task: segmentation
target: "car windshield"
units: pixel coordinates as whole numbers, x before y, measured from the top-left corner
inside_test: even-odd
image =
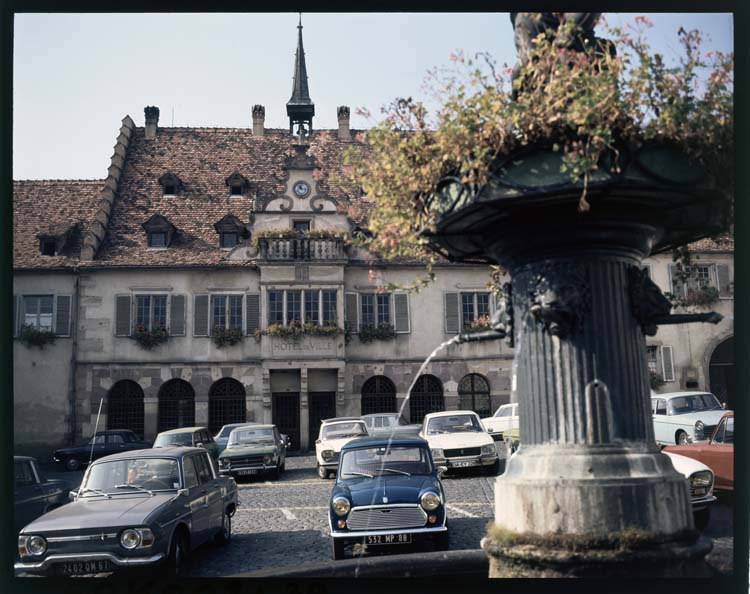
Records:
[[[446,433],[469,432],[482,432],[483,430],[480,425],[476,416],[468,414],[463,415],[443,416],[435,417],[429,420],[427,428],[427,435],[434,435]]]
[[[178,434],[162,434],[158,435],[154,443],[154,447],[165,447],[170,445],[191,446],[193,445],[193,437],[192,433],[180,433]]]
[[[177,460],[169,458],[135,458],[96,463],[92,466],[80,490],[80,497],[91,497],[139,491],[162,491],[179,489],[181,484]]]
[[[243,428],[233,430],[230,435],[228,444],[229,446],[246,444],[263,443],[274,443],[274,433],[272,428]]]
[[[718,400],[713,394],[705,393],[689,395],[672,398],[667,401],[668,411],[668,415],[679,415],[702,411],[723,410],[723,408]]]
[[[386,445],[367,448],[361,448],[345,451],[342,456],[340,469],[341,477],[351,478],[364,476],[371,477],[382,475],[417,475],[431,474],[432,466],[427,448],[416,446],[399,446],[387,447]]]
[[[243,426],[241,425],[225,425],[220,432],[216,437],[217,438],[228,438],[232,431],[238,427]]]
[[[363,422],[343,422],[332,424],[324,425],[321,430],[321,438],[330,440],[335,439],[340,439],[350,437],[366,436],[367,432]]]

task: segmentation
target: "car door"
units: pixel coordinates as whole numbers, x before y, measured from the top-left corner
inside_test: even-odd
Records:
[[[208,511],[207,526],[208,534],[207,538],[212,536],[222,527],[223,502],[223,498],[219,481],[219,477],[209,453],[207,452],[196,456],[196,466],[202,489],[206,497],[206,506]]]
[[[192,525],[191,544],[193,548],[204,542],[210,536],[209,527],[209,512],[207,492],[204,486],[201,482],[200,475],[202,468],[201,460],[202,454],[194,454],[196,455],[187,456],[184,460],[183,470],[185,478],[185,486],[188,490],[188,497],[192,520]]]
[[[704,449],[702,460],[714,473],[715,477],[715,486],[719,488],[733,488],[733,458],[734,446],[733,442],[734,426],[734,417],[725,417],[720,423],[715,432],[713,438]]]
[[[653,422],[655,441],[666,445],[670,445],[674,443],[673,436],[670,435],[671,431],[667,422],[667,408],[665,399],[659,398],[652,400]]]
[[[57,481],[48,482],[40,469],[36,461],[31,461],[32,470],[36,476],[39,485],[44,498],[44,505],[43,514],[65,502],[67,499],[64,493],[63,485]]]
[[[14,499],[15,521],[17,529],[21,528],[43,513],[43,510],[46,505],[46,499],[41,487],[38,482],[32,468],[30,460],[22,460],[14,462]]]

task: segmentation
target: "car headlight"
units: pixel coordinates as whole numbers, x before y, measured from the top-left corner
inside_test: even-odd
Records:
[[[493,455],[497,452],[496,451],[494,444],[492,444],[488,445],[482,446],[481,451],[481,455]]]
[[[698,471],[689,476],[689,480],[691,487],[695,488],[698,487],[710,487],[713,482],[713,475],[711,471]]]
[[[268,455],[267,455],[263,457],[263,463],[267,465],[271,463],[272,459],[272,457]]]
[[[125,529],[121,535],[120,540],[121,546],[126,549],[131,550],[137,548],[141,543],[141,536],[137,530],[131,529]]]
[[[704,427],[705,427],[703,422],[699,420],[699,421],[696,422],[694,426],[695,438],[696,441],[702,440],[704,435]]]
[[[219,466],[223,468],[228,467],[229,465],[229,459],[227,458],[219,458]]]
[[[47,548],[47,542],[42,536],[19,536],[18,543],[19,555],[24,556],[28,555],[37,556],[43,555]]]
[[[351,505],[348,499],[344,497],[338,496],[333,499],[332,506],[335,513],[339,516],[344,516],[350,511]]]
[[[437,448],[431,450],[433,459],[438,458],[444,458],[444,453],[443,449]]]
[[[323,461],[328,461],[333,460],[335,456],[335,452],[332,450],[323,450],[321,453],[321,457],[325,460]]]
[[[437,508],[440,504],[440,497],[436,493],[432,492],[426,492],[421,496],[420,501],[422,507],[426,510],[431,511]]]

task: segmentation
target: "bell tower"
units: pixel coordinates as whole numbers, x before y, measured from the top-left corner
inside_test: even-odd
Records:
[[[308,135],[312,132],[312,119],[315,113],[315,106],[309,95],[308,81],[303,44],[301,14],[298,26],[298,45],[296,50],[294,75],[292,96],[286,105],[287,113],[289,117],[290,125],[290,133],[294,134],[294,126],[298,125],[298,134],[301,126],[303,132]]]

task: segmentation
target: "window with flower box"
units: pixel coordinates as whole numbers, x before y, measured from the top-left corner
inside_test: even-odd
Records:
[[[303,290],[268,290],[268,324],[288,324],[294,321],[304,324],[308,322],[317,325],[333,326],[338,324],[336,303],[337,299],[337,291],[333,289],[307,289]]]

